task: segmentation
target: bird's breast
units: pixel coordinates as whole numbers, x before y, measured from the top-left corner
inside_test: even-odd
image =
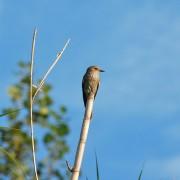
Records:
[[[99,75],[95,73],[87,73],[84,78],[84,90],[83,88],[84,93],[88,96],[92,94],[94,94],[92,95],[96,94],[97,89],[99,82]]]
[[[99,80],[99,73],[95,72],[91,73],[88,73],[89,78],[93,80]]]

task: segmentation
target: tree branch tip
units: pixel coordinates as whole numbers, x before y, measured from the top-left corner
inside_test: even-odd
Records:
[[[73,172],[73,168],[70,166],[68,161],[66,159],[66,163],[68,170],[72,173]]]

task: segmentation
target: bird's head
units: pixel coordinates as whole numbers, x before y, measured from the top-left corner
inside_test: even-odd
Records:
[[[102,72],[106,72],[99,67],[97,66],[91,66],[87,68],[87,72],[99,72],[97,73]]]

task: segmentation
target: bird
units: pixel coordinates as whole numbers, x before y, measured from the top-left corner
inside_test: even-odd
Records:
[[[86,108],[86,105],[88,98],[91,98],[95,99],[100,83],[100,72],[106,72],[99,67],[97,66],[91,66],[87,68],[86,72],[83,77],[82,84],[83,99],[85,108]]]

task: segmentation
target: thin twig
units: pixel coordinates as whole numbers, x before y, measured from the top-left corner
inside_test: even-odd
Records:
[[[57,57],[56,58],[48,70],[39,84],[37,89],[33,97],[33,100],[32,100],[34,103],[35,98],[41,89],[44,84],[47,77],[50,73],[54,67],[61,58],[63,53],[68,45],[70,41],[70,39],[68,39],[61,52],[57,54]]]
[[[38,180],[38,177],[36,163],[35,147],[34,138],[33,122],[33,98],[32,100],[33,92],[32,94],[33,88],[33,71],[34,59],[35,43],[36,39],[37,29],[34,30],[34,31],[32,43],[31,57],[30,72],[30,114],[31,130],[31,134],[32,148],[33,162],[35,174],[36,180]]]

